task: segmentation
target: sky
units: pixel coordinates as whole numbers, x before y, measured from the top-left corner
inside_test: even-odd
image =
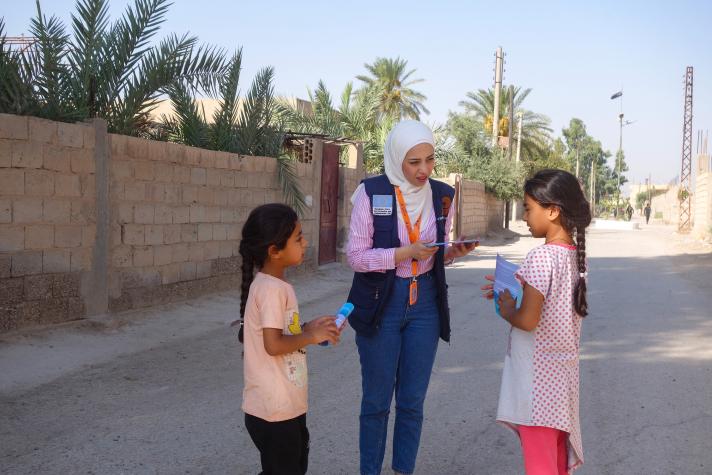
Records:
[[[432,112],[421,119],[434,125],[446,122],[449,111],[462,112],[459,102],[471,91],[494,86],[494,52],[499,45],[506,51],[504,83],[533,89],[522,107],[549,116],[555,138],[574,116],[585,122],[588,133],[613,153],[618,148],[620,100],[609,100],[612,94],[622,89],[624,118],[635,122],[623,128],[623,147],[630,170],[626,175],[635,184],[651,176],[653,183],[667,183],[680,174],[681,166],[685,68],[694,66],[693,155],[698,130],[712,130],[712,1],[537,1],[482,2],[470,1],[363,1],[359,2],[301,1],[174,0],[159,35],[190,32],[204,42],[232,50],[243,47],[242,89],[246,91],[255,73],[263,66],[275,66],[277,94],[307,98],[307,90],[323,80],[337,102],[346,84],[365,72],[364,64],[373,62],[378,57],[402,57],[416,71],[412,77],[425,79],[416,88],[427,96],[426,107]],[[33,0],[17,0],[3,10],[8,36],[26,33],[36,8]],[[43,13],[64,19],[69,29],[74,0],[41,0]],[[118,18],[129,2],[123,0],[110,0],[111,18]]]

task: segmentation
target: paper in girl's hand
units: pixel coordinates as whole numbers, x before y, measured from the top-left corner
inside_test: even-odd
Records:
[[[515,274],[519,267],[503,258],[498,254],[496,259],[495,280],[493,285],[494,297],[494,302],[496,313],[501,316],[500,310],[498,302],[499,294],[505,290],[509,291],[512,297],[516,302],[516,309],[520,308],[523,294],[522,286],[515,276]]]

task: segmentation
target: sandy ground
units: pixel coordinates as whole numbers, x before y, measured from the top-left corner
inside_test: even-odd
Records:
[[[242,383],[240,349],[229,323],[236,318],[240,295],[236,292],[215,295],[193,301],[0,337],[0,474],[133,474],[258,473],[259,457],[244,428],[240,406]],[[576,474],[712,474],[712,452],[709,440],[712,415],[712,254],[709,247],[675,234],[670,227],[652,225],[636,231],[593,231],[588,236],[591,314],[584,323],[581,369],[581,413],[586,464]],[[470,257],[460,260],[448,271],[453,323],[452,342],[440,345],[426,404],[424,427],[416,474],[517,474],[523,471],[516,437],[494,423],[507,326],[494,315],[491,304],[478,296],[484,274],[491,272],[497,252],[515,261],[540,242],[530,238],[522,226],[513,226],[522,235],[508,240],[492,236]],[[358,412],[360,397],[360,371],[351,329],[338,347],[309,349],[311,408],[307,419],[312,436],[310,474],[352,474],[358,472]],[[335,264],[294,282],[303,316],[331,313],[345,300],[352,277],[349,270]],[[390,467],[390,442],[383,468]]]

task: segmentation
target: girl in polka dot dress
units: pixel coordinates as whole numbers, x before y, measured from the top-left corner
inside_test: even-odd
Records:
[[[497,421],[513,429],[520,436],[526,475],[566,475],[583,464],[583,457],[579,418],[579,345],[582,318],[587,315],[586,284],[585,229],[591,222],[590,208],[577,179],[570,173],[559,170],[543,170],[527,181],[525,187],[525,219],[534,238],[545,238],[545,243],[530,251],[516,274],[523,286],[523,298],[519,310],[508,291],[502,292],[498,297],[501,316],[511,324],[509,343],[504,365],[497,416]],[[486,298],[494,298],[492,284],[482,286]],[[491,274],[487,279],[493,281]]]

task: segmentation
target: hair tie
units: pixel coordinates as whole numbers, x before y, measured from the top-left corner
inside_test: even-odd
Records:
[[[588,274],[586,273],[588,272],[583,272],[579,273],[579,274],[581,278],[586,278]]]

